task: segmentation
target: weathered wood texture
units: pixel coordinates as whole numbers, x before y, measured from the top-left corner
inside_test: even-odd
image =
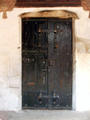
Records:
[[[52,18],[54,19],[48,18],[31,18],[33,19],[27,18],[23,18],[22,21],[22,84],[23,96],[22,98],[23,108],[46,108],[51,109],[49,108],[56,109],[71,109],[72,103],[72,53],[72,46],[73,48],[72,41],[72,19],[58,19]]]
[[[80,6],[81,4],[80,0],[17,0],[16,7],[47,7],[60,6]]]
[[[35,17],[38,18],[42,18],[44,17],[47,18],[45,17],[50,18],[48,17],[53,18],[58,18],[65,19],[70,18],[79,19],[79,18],[76,13],[65,10],[51,10],[53,11],[49,10],[43,10],[45,11],[35,12],[30,12],[21,14],[20,17],[25,18],[31,18]]]

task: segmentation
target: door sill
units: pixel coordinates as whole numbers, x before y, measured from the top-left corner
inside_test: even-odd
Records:
[[[72,107],[24,107],[21,109],[26,110],[72,110]]]

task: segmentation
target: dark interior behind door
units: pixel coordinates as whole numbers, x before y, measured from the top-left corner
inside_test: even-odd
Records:
[[[23,20],[22,18],[22,99],[23,107],[26,108],[53,108],[59,109],[64,108],[71,108],[72,104],[72,19],[68,19],[40,18],[31,18],[33,19],[28,18],[24,18]]]

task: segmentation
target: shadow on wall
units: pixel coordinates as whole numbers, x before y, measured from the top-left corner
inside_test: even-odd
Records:
[[[77,53],[85,53],[90,54],[90,39],[81,38],[77,37],[76,42],[76,49]]]

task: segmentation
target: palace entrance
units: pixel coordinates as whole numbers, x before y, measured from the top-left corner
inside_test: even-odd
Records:
[[[22,102],[23,108],[33,108],[37,109],[41,108],[50,109],[68,109],[72,108],[72,65],[73,61],[72,52],[72,19],[68,19],[48,18],[23,18],[22,21]]]

